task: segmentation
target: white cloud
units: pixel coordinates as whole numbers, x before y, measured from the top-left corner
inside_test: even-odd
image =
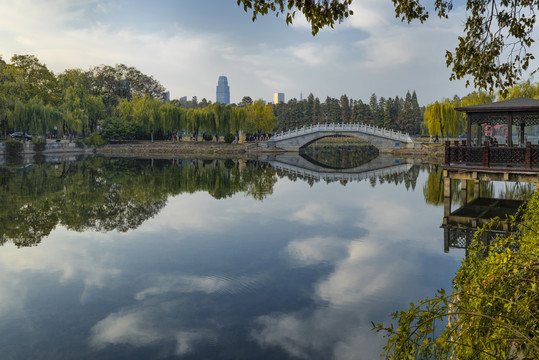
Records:
[[[340,51],[339,47],[335,46],[331,46],[318,44],[314,43],[305,43],[293,47],[289,47],[289,52],[293,54],[301,63],[311,67],[316,67],[329,64],[334,63]]]
[[[448,21],[432,20],[423,25],[407,25],[395,20],[392,3],[372,0],[356,1],[351,5],[355,14],[333,30],[325,29],[314,39],[306,29],[311,28],[301,15],[297,16],[293,28],[289,30],[294,41],[283,42],[279,37],[259,37],[248,43],[238,41],[228,34],[226,29],[218,33],[209,33],[201,20],[200,28],[183,28],[181,24],[163,21],[159,31],[142,31],[136,23],[106,23],[107,15],[114,19],[114,12],[121,12],[123,4],[94,0],[38,2],[31,0],[0,3],[0,36],[3,40],[1,51],[7,60],[14,54],[34,54],[51,69],[58,73],[68,68],[86,68],[103,64],[112,65],[122,63],[133,66],[159,80],[171,93],[172,97],[193,96],[214,100],[217,77],[223,74],[228,75],[233,101],[240,101],[244,95],[268,100],[275,91],[287,92],[287,98],[298,97],[301,90],[314,93],[323,98],[327,95],[337,97],[346,92],[351,98],[365,98],[373,92],[386,96],[402,95],[401,91],[412,88],[431,97],[441,95],[450,96],[463,85],[448,82],[444,58],[445,49],[456,41],[456,33],[461,27],[458,10],[454,10]],[[284,21],[275,21],[279,31],[286,28]],[[247,22],[246,33],[260,24]],[[166,4],[155,9],[166,12]],[[192,14],[203,18],[208,14]]]

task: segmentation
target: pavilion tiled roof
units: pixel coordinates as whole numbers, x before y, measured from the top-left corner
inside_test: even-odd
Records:
[[[494,112],[526,112],[539,111],[539,100],[535,99],[525,98],[517,98],[502,101],[485,104],[475,105],[455,108],[455,110],[464,112],[468,113],[479,112],[483,113]]]

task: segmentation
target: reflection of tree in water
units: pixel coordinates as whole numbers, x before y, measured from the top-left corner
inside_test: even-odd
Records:
[[[369,178],[369,182],[373,188],[378,184],[388,183],[397,185],[404,184],[408,191],[410,188],[415,189],[416,183],[420,172],[424,167],[420,165],[413,165],[406,171],[402,171],[397,173],[393,173],[381,176],[374,176]],[[319,178],[314,178],[310,176],[306,176],[299,173],[291,172],[279,169],[276,171],[279,177],[285,177],[292,181],[302,180],[312,185],[321,181]],[[346,186],[348,181],[340,179],[338,180],[323,180],[327,183],[339,182],[341,185]]]
[[[502,189],[500,193],[500,197],[504,199],[519,200],[529,200],[535,191],[535,184],[529,183],[520,183],[508,183],[504,184],[504,189]]]
[[[535,190],[535,185],[528,183],[505,183],[504,187],[496,197],[496,190],[493,182],[481,181],[479,184],[479,193],[481,198],[497,198],[509,200],[513,199],[518,200],[528,200]],[[425,200],[429,204],[441,206],[444,202],[443,176],[441,165],[432,165],[427,180],[423,188]],[[461,181],[451,181],[451,201],[454,203],[460,203],[460,193]],[[466,190],[468,199],[474,199],[474,180],[467,180],[467,185]]]
[[[325,167],[335,169],[349,169],[358,167],[367,163],[377,157],[379,153],[378,149],[372,145],[343,144],[333,145],[314,143],[303,149],[301,155],[307,157],[312,162]]]
[[[423,192],[426,204],[437,205],[443,205],[444,201],[444,189],[442,167],[436,164],[437,165],[430,165],[430,169],[427,180],[423,187]],[[452,182],[452,186],[456,186],[456,182]],[[452,194],[456,193],[452,188]]]
[[[260,162],[247,163],[240,169],[240,162],[216,160],[165,160],[117,159],[93,157],[77,161],[58,163],[37,163],[27,167],[16,164],[0,168],[0,200],[3,205],[0,209],[0,244],[12,242],[19,246],[36,245],[59,224],[71,230],[80,231],[90,230],[103,231],[115,230],[124,232],[135,228],[159,212],[166,204],[168,196],[205,190],[216,199],[228,198],[239,191],[261,201],[273,191],[274,178],[273,171],[267,164]]]

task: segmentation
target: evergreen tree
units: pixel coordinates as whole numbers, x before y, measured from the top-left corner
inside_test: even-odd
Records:
[[[350,123],[351,117],[351,112],[348,98],[346,94],[345,94],[341,96],[340,101],[341,111],[341,115],[342,123]]]
[[[317,96],[314,100],[313,107],[313,123],[316,123],[314,124],[321,122],[322,114],[321,110],[321,106],[320,101],[318,97]]]
[[[316,123],[313,118],[314,97],[315,96],[311,93],[307,96],[307,100],[305,104],[304,105],[304,109],[305,119],[304,124],[311,124]]]
[[[370,125],[374,125],[375,121],[375,117],[377,113],[378,102],[377,97],[375,93],[374,92],[371,96],[369,104],[370,110],[369,119],[369,123]]]
[[[376,110],[374,118],[374,125],[378,127],[383,127],[384,123],[384,117],[385,101],[386,101],[384,97],[380,97]]]

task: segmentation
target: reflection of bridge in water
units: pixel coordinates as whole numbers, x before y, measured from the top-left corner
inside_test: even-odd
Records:
[[[415,163],[419,165],[420,161],[409,159],[402,159],[387,155],[381,155],[367,163],[354,168],[341,169],[329,168],[320,164],[311,162],[305,158],[297,155],[270,156],[260,159],[267,162],[275,169],[284,171],[288,173],[313,179],[329,181],[361,181],[369,179],[394,175],[409,171]]]

